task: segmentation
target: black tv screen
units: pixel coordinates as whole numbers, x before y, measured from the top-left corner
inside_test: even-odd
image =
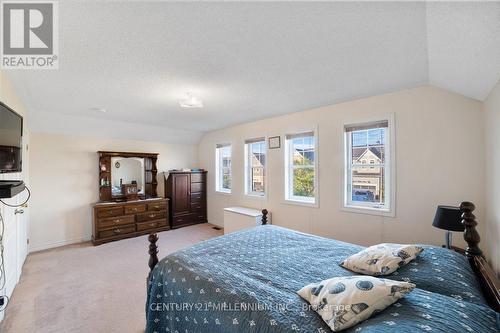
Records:
[[[23,118],[10,108],[1,102],[0,103],[0,173],[15,172],[20,172],[22,169],[22,140]]]

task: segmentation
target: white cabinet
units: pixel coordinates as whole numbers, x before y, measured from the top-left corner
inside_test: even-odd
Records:
[[[5,276],[1,278],[5,279],[5,287],[0,290],[0,296],[6,295],[11,297],[15,286],[19,281],[28,250],[27,239],[28,228],[27,221],[27,207],[9,207],[0,203],[0,213],[2,214],[4,226],[4,232],[2,236],[2,240],[4,249],[4,262]],[[26,191],[13,197],[8,199],[2,199],[7,203],[13,205],[18,205],[22,203],[27,196]],[[0,180],[19,180],[23,176],[19,173],[0,174]],[[0,322],[3,320],[4,312],[0,312]]]
[[[224,209],[224,234],[226,234],[237,231],[257,226],[262,224],[262,212],[258,210],[250,208],[244,207],[229,207]],[[270,224],[271,222],[270,213],[268,213],[267,218],[267,223]]]

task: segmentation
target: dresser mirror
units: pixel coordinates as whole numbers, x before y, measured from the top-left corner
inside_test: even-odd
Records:
[[[157,158],[158,154],[154,153],[111,152],[107,151],[99,151],[99,193],[100,201],[128,201],[140,199],[157,198]]]
[[[113,197],[126,195],[125,190],[127,187],[123,185],[131,185],[135,184],[137,187],[137,195],[144,195],[145,189],[145,181],[144,158],[134,157],[111,157],[111,191]]]

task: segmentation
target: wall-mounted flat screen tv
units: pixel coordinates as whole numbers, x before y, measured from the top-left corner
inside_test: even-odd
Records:
[[[22,146],[23,124],[23,118],[13,110],[1,102],[0,103],[0,173],[19,172],[22,170]]]

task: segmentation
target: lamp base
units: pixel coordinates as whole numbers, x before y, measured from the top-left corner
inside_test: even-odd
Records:
[[[451,249],[452,247],[452,233],[450,231],[446,231],[445,237],[445,241],[446,247],[447,249]]]

